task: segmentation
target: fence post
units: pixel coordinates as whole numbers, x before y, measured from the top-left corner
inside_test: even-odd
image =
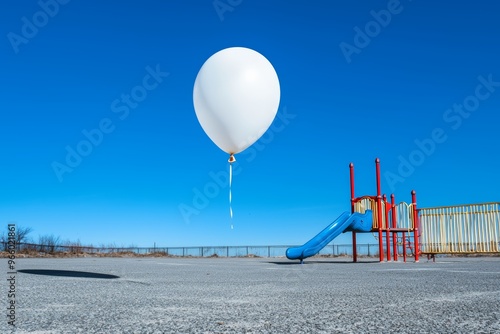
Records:
[[[415,262],[419,262],[419,220],[417,206],[416,198],[416,194],[415,190],[412,190],[411,195],[412,195],[413,213],[413,218],[414,228],[413,232],[414,234],[414,246],[415,258]]]
[[[351,202],[351,214],[354,213],[354,202],[355,198],[354,177],[354,165],[352,162],[349,164],[350,174],[350,182]],[[353,258],[353,262],[357,262],[356,238],[356,232],[352,230],[352,248],[353,252],[352,256]]]
[[[391,258],[391,242],[390,237],[391,237],[389,221],[389,213],[388,208],[387,197],[385,194],[383,195],[384,207],[386,235],[386,246],[387,260],[389,263],[392,259]]]
[[[383,238],[382,231],[383,226],[382,225],[383,218],[382,213],[382,197],[381,193],[380,170],[380,162],[379,158],[375,158],[376,170],[376,177],[377,195],[376,199],[377,207],[378,234],[379,242],[379,261],[382,262],[384,261]]]
[[[395,199],[395,195],[391,193],[391,210],[392,226],[395,230],[397,227],[397,217]],[[397,232],[393,232],[395,233],[392,233],[393,243],[393,257],[394,261],[398,261],[398,253],[397,236]]]

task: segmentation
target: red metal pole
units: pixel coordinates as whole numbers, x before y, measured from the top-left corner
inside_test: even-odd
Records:
[[[350,162],[349,166],[350,172],[350,178],[351,198],[351,213],[354,213],[354,201],[355,197],[354,178],[354,164]],[[353,230],[352,234],[353,256],[353,262],[357,262],[357,253],[356,238],[356,234]]]
[[[411,195],[412,195],[413,213],[414,221],[413,219],[414,225],[414,231],[413,229],[414,237],[414,244],[415,258],[415,262],[419,262],[419,252],[420,254],[419,245],[419,220],[417,206],[416,198],[416,194],[415,190],[412,190]]]
[[[351,213],[354,213],[354,201],[355,197],[354,180],[354,164],[352,163],[349,164],[350,174],[350,181],[351,199]]]
[[[392,219],[392,226],[395,230],[397,227],[397,218],[395,200],[395,195],[391,193],[391,199]],[[397,232],[392,233],[393,241],[393,253],[394,261],[398,261],[398,255],[397,236]]]
[[[379,256],[380,262],[383,262],[384,258],[383,250],[382,229],[382,198],[381,194],[380,173],[380,161],[377,157],[375,160],[376,168],[376,174],[377,196],[377,212],[378,225],[379,247]]]
[[[390,234],[389,217],[388,212],[389,214],[388,208],[387,197],[384,193],[383,197],[384,205],[384,210],[386,226],[386,241],[387,257],[387,261],[391,261],[391,251]]]

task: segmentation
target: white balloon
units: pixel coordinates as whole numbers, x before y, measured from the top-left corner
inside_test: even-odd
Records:
[[[280,87],[277,74],[270,62],[258,52],[247,48],[239,47],[232,47],[220,51],[211,56],[202,66],[196,78],[193,91],[193,99],[196,115],[202,127],[211,140],[221,149],[230,154],[236,154],[246,149],[259,139],[266,131],[274,120],[278,109],[280,98]]]

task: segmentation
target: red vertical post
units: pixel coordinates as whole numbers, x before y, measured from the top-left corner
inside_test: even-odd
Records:
[[[412,196],[413,218],[414,227],[413,231],[414,235],[414,246],[415,258],[415,262],[419,262],[419,252],[420,254],[419,245],[419,220],[417,207],[416,194],[415,190],[412,190],[411,194]]]
[[[383,262],[384,258],[383,250],[382,229],[382,198],[381,194],[380,173],[380,162],[379,158],[375,158],[376,170],[376,174],[377,196],[377,214],[378,226],[379,248],[379,258],[380,262]]]
[[[395,201],[395,195],[391,193],[391,204],[392,226],[395,230],[397,227],[397,217]],[[398,261],[398,253],[397,236],[397,232],[393,232],[392,236],[393,238],[393,255],[394,261]]]
[[[354,178],[354,164],[350,162],[349,166],[350,172],[350,178],[351,198],[351,213],[354,213],[354,201],[355,197]],[[357,253],[356,236],[356,232],[352,231],[353,258],[353,262],[357,262]]]
[[[352,163],[349,164],[350,174],[350,181],[351,199],[351,213],[354,213],[354,201],[355,197],[354,180],[354,164]]]
[[[387,257],[387,261],[391,261],[391,251],[390,234],[389,217],[388,212],[389,214],[388,208],[387,197],[384,193],[383,197],[384,205],[383,204],[384,210],[385,220],[386,224],[385,229],[386,227],[386,241]]]

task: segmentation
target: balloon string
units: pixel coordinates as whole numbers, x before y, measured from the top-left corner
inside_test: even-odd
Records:
[[[232,165],[230,162],[229,175],[229,205],[231,224],[230,226],[232,230],[233,228],[233,218],[232,201],[232,190],[231,192],[232,184]]]

